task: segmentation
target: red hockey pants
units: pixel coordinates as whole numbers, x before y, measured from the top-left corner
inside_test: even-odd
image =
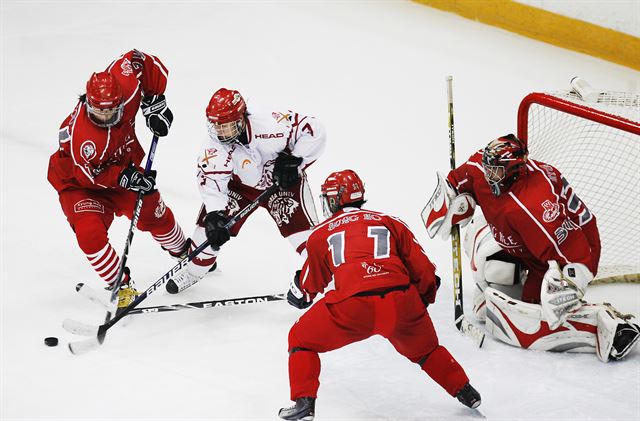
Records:
[[[453,397],[469,380],[463,369],[444,347],[440,345],[431,320],[415,288],[412,287],[405,291],[394,291],[382,296],[351,297],[338,303],[326,303],[323,298],[307,311],[289,331],[289,374],[292,400],[301,397],[316,397],[319,386],[320,364],[318,353],[331,351],[378,334],[388,339],[398,352],[413,362],[420,364],[422,369]]]

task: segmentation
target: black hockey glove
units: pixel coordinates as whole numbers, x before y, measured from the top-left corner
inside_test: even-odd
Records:
[[[300,275],[301,271],[299,269],[295,274],[295,275],[290,285],[290,288],[287,294],[287,300],[290,305],[299,309],[305,309],[312,305],[313,300],[309,299],[308,295],[301,290],[300,285]]]
[[[217,250],[230,239],[230,235],[229,230],[224,225],[229,221],[222,211],[215,211],[207,214],[204,219],[206,236],[210,245],[213,249]]]
[[[297,157],[285,152],[281,152],[276,159],[273,172],[273,179],[276,185],[277,185],[283,190],[287,190],[294,186],[299,181],[300,177],[298,170],[298,168],[302,161],[302,158]]]
[[[118,179],[118,183],[122,188],[136,192],[141,192],[145,194],[153,193],[155,191],[156,177],[156,171],[153,169],[149,175],[145,175],[137,169],[137,167],[131,164],[121,172]]]
[[[143,97],[141,104],[142,113],[146,120],[146,124],[151,131],[157,136],[162,137],[167,135],[173,120],[173,114],[166,104],[166,100],[164,95],[152,95]]]

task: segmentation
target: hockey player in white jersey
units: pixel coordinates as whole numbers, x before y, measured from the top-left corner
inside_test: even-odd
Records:
[[[274,184],[278,186],[278,190],[261,203],[277,225],[282,236],[287,239],[299,254],[305,254],[306,241],[313,227],[318,221],[315,208],[304,170],[321,155],[325,146],[326,135],[324,127],[316,118],[302,115],[288,110],[262,110],[248,107],[239,91],[222,88],[214,93],[206,109],[206,114],[209,137],[203,144],[198,159],[198,184],[203,202],[191,243],[191,250],[208,239],[211,246],[194,258],[184,271],[168,282],[166,287],[168,292],[175,294],[198,282],[209,271],[216,268],[217,250],[232,237],[237,235],[250,213],[228,230],[224,226],[235,213],[257,198],[259,194]]]

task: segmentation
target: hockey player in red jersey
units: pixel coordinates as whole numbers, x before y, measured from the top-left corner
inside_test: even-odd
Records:
[[[145,153],[138,140],[135,131],[135,117],[140,106],[150,130],[157,136],[166,136],[174,116],[167,106],[164,94],[167,82],[167,70],[157,57],[133,49],[112,62],[105,71],[92,74],[86,85],[86,93],[81,96],[74,110],[61,124],[59,132],[59,149],[49,159],[48,180],[56,190],[64,213],[76,236],[78,244],[94,269],[109,288],[116,280],[120,261],[108,238],[108,230],[115,215],[132,217],[138,192],[144,192],[143,204],[137,227],[152,234],[153,238],[175,258],[185,253],[186,245],[185,237],[172,212],[166,205],[155,187],[155,171],[146,176],[140,166]],[[125,268],[121,289],[118,291],[119,307],[125,307],[138,295],[131,280],[129,269]]]
[[[620,359],[628,353],[639,338],[639,327],[608,305],[587,305],[582,299],[587,286],[597,272],[601,249],[600,238],[595,217],[580,199],[569,183],[555,167],[529,158],[526,145],[512,134],[491,141],[487,147],[473,154],[468,161],[449,173],[446,182],[438,175],[439,183],[432,198],[422,214],[429,236],[447,238],[454,223],[464,227],[473,218],[464,238],[465,250],[470,259],[472,273],[478,287],[474,299],[474,313],[479,320],[486,320],[488,332],[505,342],[524,348],[581,352],[596,352],[601,360]],[[496,288],[522,283],[522,301],[514,300]],[[474,214],[476,204],[483,210]]]
[[[320,360],[318,355],[370,337],[377,334],[387,338],[399,353],[415,363],[450,394],[469,407],[474,408],[480,405],[480,395],[471,385],[463,369],[439,342],[426,307],[435,300],[439,279],[435,273],[435,268],[407,226],[397,218],[373,211],[361,209],[364,202],[364,185],[352,169],[331,173],[322,186],[323,208],[328,219],[314,229],[307,242],[308,256],[301,269],[296,274],[287,297],[290,304],[301,309],[310,306],[315,296],[325,290],[331,281],[335,281],[335,289],[331,290],[299,319],[289,332],[289,373],[292,399],[296,405],[279,410],[280,418],[288,420],[313,420],[319,385]]]
[[[315,208],[304,170],[317,160],[324,150],[326,139],[324,127],[318,119],[288,110],[262,109],[247,105],[238,91],[221,88],[214,93],[206,109],[206,114],[209,136],[203,144],[198,159],[198,183],[203,202],[192,239],[196,246],[208,240],[212,247],[208,248],[199,255],[180,273],[167,283],[166,288],[169,293],[177,293],[196,283],[217,266],[216,262],[218,249],[232,237],[236,236],[251,213],[242,218],[228,231],[224,226],[231,217],[254,200],[265,190],[275,184],[280,188],[264,200],[261,206],[267,210],[279,229],[281,236],[287,239],[297,253],[304,255],[306,240],[317,220]]]

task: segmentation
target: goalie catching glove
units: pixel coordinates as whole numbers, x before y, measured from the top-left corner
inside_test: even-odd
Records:
[[[566,320],[569,314],[579,309],[582,305],[581,299],[583,298],[588,283],[593,279],[593,275],[586,266],[580,263],[571,263],[566,265],[561,272],[557,261],[549,261],[549,269],[545,274],[543,279],[541,293],[541,306],[544,317],[548,323],[550,329],[554,330],[561,326]]]
[[[469,223],[473,216],[476,204],[475,199],[468,193],[458,194],[452,186],[437,172],[438,183],[432,196],[423,210],[421,216],[427,230],[429,237],[434,238],[437,234],[443,239],[447,239],[451,232],[452,227],[458,223],[462,228]]]
[[[300,285],[300,277],[301,271],[297,270],[291,283],[290,288],[287,294],[287,300],[290,305],[299,309],[305,309],[312,305],[313,300],[305,293],[301,290]]]
[[[145,117],[147,127],[157,136],[162,137],[167,135],[173,120],[173,114],[166,104],[166,99],[164,95],[150,95],[143,98],[141,102],[141,107],[144,118]]]

